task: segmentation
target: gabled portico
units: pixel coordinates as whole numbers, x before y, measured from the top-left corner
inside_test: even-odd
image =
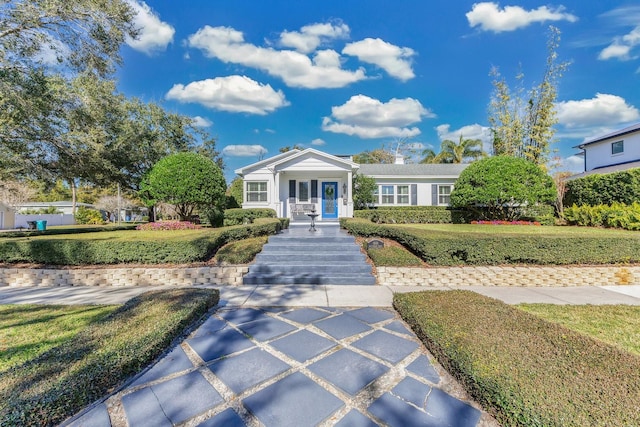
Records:
[[[349,160],[309,148],[304,150],[292,150],[236,170],[235,173],[241,176],[244,182],[244,193],[243,208],[273,208],[279,217],[287,217],[293,220],[309,220],[307,213],[313,210],[319,215],[317,220],[324,221],[336,220],[340,217],[353,217],[352,178],[359,165]]]

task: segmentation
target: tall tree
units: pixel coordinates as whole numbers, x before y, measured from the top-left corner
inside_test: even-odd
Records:
[[[42,177],[53,174],[48,165],[53,165],[52,159],[60,148],[61,136],[66,130],[66,118],[70,88],[69,81],[80,73],[92,74],[96,79],[108,77],[120,61],[119,49],[127,36],[134,37],[138,34],[133,23],[133,11],[126,0],[105,1],[101,0],[15,0],[10,2],[5,1],[0,4],[0,165],[5,172]],[[34,159],[45,159],[45,162],[34,162]]]
[[[555,132],[554,126],[557,122],[554,105],[557,95],[558,81],[570,63],[566,62],[558,62],[557,50],[560,42],[560,31],[554,27],[550,27],[547,45],[548,52],[545,71],[541,82],[525,92],[521,85],[516,91],[512,91],[507,83],[496,68],[492,69],[494,92],[491,99],[489,109],[489,121],[493,135],[493,155],[506,155],[524,158],[542,166],[547,162],[553,137]],[[519,74],[516,79],[521,83],[524,75]]]
[[[395,154],[382,148],[379,149],[371,150],[364,151],[360,153],[353,156],[353,161],[357,163],[364,164],[393,164],[395,161]]]
[[[287,146],[289,145],[280,148],[279,151],[281,153],[285,153],[294,150],[302,150],[304,149],[301,145],[297,144],[292,145],[294,146]]]
[[[461,133],[458,143],[450,140],[445,140],[441,142],[441,151],[436,157],[438,163],[451,163],[458,164],[480,159],[486,155],[482,148],[482,141],[479,139],[464,139]]]

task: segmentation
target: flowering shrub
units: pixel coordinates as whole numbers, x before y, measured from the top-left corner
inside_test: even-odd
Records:
[[[163,221],[159,222],[153,222],[139,225],[135,228],[138,230],[151,230],[155,231],[166,230],[175,230],[198,229],[202,226],[186,221]]]
[[[477,221],[471,221],[471,224],[490,225],[529,225],[540,226],[542,223],[535,221],[530,221],[516,220],[512,221],[496,220],[481,220]]]

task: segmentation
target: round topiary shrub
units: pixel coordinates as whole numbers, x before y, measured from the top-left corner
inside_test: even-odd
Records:
[[[452,208],[465,210],[477,220],[516,220],[526,215],[527,209],[538,205],[552,205],[556,197],[555,185],[552,178],[539,166],[524,159],[506,156],[494,156],[474,162],[461,173],[451,194],[450,201]]]

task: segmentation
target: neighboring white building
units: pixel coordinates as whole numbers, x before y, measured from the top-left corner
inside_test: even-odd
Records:
[[[15,225],[15,211],[10,207],[0,202],[0,229],[13,229]]]
[[[584,172],[576,176],[572,176],[571,179],[595,173],[609,173],[633,168],[640,167],[640,123],[603,135],[585,142],[575,147],[584,150],[580,153],[584,158]]]
[[[310,148],[303,150],[292,150],[236,170],[235,173],[242,177],[244,182],[244,195],[243,208],[273,208],[279,217],[287,217],[293,219],[308,219],[307,214],[313,210],[319,215],[318,220],[333,220],[343,217],[353,217],[352,181],[354,174],[358,173],[374,178],[378,184],[378,206],[407,206],[448,205],[450,193],[460,173],[468,165],[454,164],[358,164],[345,157],[335,156]]]
[[[57,209],[58,213],[67,214],[71,215],[74,214],[73,209],[73,205],[71,201],[57,201],[53,202],[27,202],[19,206],[17,212],[18,214],[22,213],[26,211],[31,211],[45,209],[52,207]],[[85,203],[81,203],[77,202],[75,207],[77,208],[82,206],[88,208],[95,209],[94,205]]]

